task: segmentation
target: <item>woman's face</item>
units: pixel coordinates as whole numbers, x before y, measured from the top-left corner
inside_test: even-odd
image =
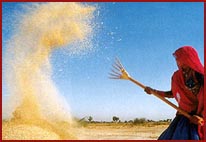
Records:
[[[180,70],[182,65],[181,63],[181,61],[180,63],[177,59],[176,61],[177,65]]]
[[[184,72],[188,72],[186,71],[190,69],[190,67],[182,63],[177,60],[176,61],[178,68]]]

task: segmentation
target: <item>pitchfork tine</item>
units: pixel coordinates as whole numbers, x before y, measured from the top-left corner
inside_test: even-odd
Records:
[[[114,64],[116,65],[117,68],[118,66],[118,70],[121,70],[123,67],[119,64],[117,60],[116,61]]]
[[[116,57],[117,62],[121,68],[124,68],[119,59]]]
[[[120,78],[114,77],[109,77],[109,79],[118,79]]]
[[[115,74],[110,73],[108,74],[112,77],[116,77],[119,78],[119,76]]]
[[[110,70],[117,75],[119,75],[120,77],[121,74],[117,72],[112,69]]]
[[[119,71],[120,70],[119,66],[118,66],[115,64],[111,65],[117,70]]]

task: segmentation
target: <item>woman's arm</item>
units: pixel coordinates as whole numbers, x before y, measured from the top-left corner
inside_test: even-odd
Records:
[[[173,98],[173,96],[172,91],[162,91],[153,89],[150,87],[145,87],[144,91],[148,94],[152,94],[152,92],[154,92],[163,97],[169,98]]]

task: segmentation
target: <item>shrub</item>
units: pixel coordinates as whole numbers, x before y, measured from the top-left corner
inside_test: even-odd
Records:
[[[146,118],[135,118],[133,122],[133,124],[142,124],[146,122],[147,122]]]

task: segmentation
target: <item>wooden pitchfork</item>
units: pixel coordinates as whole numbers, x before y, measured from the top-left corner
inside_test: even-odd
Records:
[[[112,66],[113,66],[112,72],[110,74],[109,72],[110,76],[109,78],[112,79],[120,79],[129,80],[131,81],[142,88],[143,89],[147,88],[146,87],[146,86],[137,81],[130,76],[123,66],[118,58],[117,59],[116,57],[115,62]],[[195,117],[193,117],[189,114],[183,110],[181,109],[177,106],[166,99],[158,94],[154,91],[151,91],[152,94],[160,99],[178,111],[183,115],[189,119],[191,121],[197,124],[202,125],[203,125],[204,121],[202,118],[196,115],[192,115]]]

